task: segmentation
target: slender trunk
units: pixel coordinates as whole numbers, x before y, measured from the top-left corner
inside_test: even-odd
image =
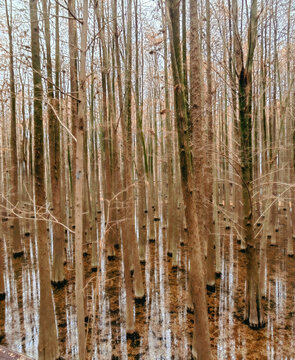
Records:
[[[46,222],[43,220],[37,220],[38,246],[38,256],[40,284],[40,299],[39,322],[39,338],[38,351],[40,360],[55,360],[58,356],[58,349],[56,328],[54,310],[50,282],[50,270],[48,241],[46,227]],[[32,64],[33,72],[34,96],[34,150],[35,156],[34,160],[35,184],[35,200],[39,212],[39,207],[46,207],[46,200],[44,176],[44,154],[42,100],[42,85],[40,61],[39,29],[37,4],[37,0],[30,0],[31,37]]]
[[[77,132],[77,144],[76,158],[75,189],[75,264],[76,284],[75,288],[77,317],[77,325],[79,344],[79,359],[84,360],[86,356],[85,329],[85,325],[84,321],[85,317],[84,298],[84,280],[83,257],[83,218],[82,214],[83,210],[83,183],[86,164],[83,164],[84,152],[84,133],[86,126],[86,64],[87,42],[88,18],[88,0],[83,0],[83,22],[81,36],[81,47],[79,82],[79,94]]]
[[[210,1],[206,0],[206,38],[207,60],[207,120],[208,118],[207,129],[208,134],[207,141],[208,147],[206,153],[206,167],[205,172],[207,181],[206,186],[206,194],[207,212],[206,216],[207,222],[208,239],[207,264],[207,287],[211,290],[215,290],[215,267],[214,260],[215,256],[214,247],[214,239],[213,235],[214,233],[213,210],[213,166],[214,162],[213,151],[213,124],[212,101],[212,85],[211,62],[211,24]]]
[[[18,213],[17,212],[19,197],[18,170],[18,153],[17,149],[16,112],[16,98],[15,87],[14,64],[13,42],[12,35],[11,14],[9,15],[8,9],[7,0],[5,0],[6,17],[7,23],[9,42],[9,61],[10,83],[10,101],[11,123],[10,147],[11,149],[11,176],[12,180],[11,195],[11,202],[13,207],[15,207],[14,212]],[[24,252],[22,248],[20,230],[19,220],[18,215],[12,214],[13,218],[13,237],[12,235],[13,242],[13,256],[16,257],[22,256]]]
[[[240,46],[239,39],[234,35],[238,28],[238,9],[236,1],[232,1],[232,12],[233,34],[233,53],[231,77],[232,96],[233,100],[234,128],[234,151],[236,155],[235,159],[236,178],[237,185],[235,187],[235,204],[234,204],[237,214],[237,224],[239,232],[237,239],[241,244],[241,251],[244,251],[246,246],[244,239],[243,216],[242,193],[242,177],[241,170],[240,166],[236,166],[238,164],[240,164],[241,151],[240,146],[240,137],[241,139],[240,130],[239,118],[237,115],[237,83],[235,73],[236,68],[240,68]]]
[[[124,120],[122,127],[123,127],[123,149],[125,161],[124,172],[124,177],[126,181],[124,192],[124,197],[126,209],[126,224],[127,230],[123,237],[129,236],[125,241],[125,243],[128,247],[124,252],[129,249],[128,255],[130,256],[130,264],[133,263],[134,267],[134,293],[135,299],[142,300],[145,298],[142,275],[139,258],[138,247],[136,239],[135,227],[134,204],[134,193],[132,181],[132,124],[131,101],[131,91],[132,83],[131,79],[132,73],[132,40],[131,36],[132,26],[132,0],[128,0],[127,27],[126,69],[125,74],[125,99],[124,114],[123,118]]]
[[[139,85],[139,46],[138,37],[139,33],[138,24],[138,0],[135,0],[135,30],[136,44],[135,49],[136,53],[135,58],[135,89],[136,121],[137,132],[136,135],[136,155],[138,186],[138,212],[137,216],[138,220],[139,238],[139,254],[140,262],[144,263],[145,261],[146,246],[147,230],[146,215],[145,211],[146,205],[146,194],[144,174],[144,165],[143,154],[145,151],[145,144],[144,137],[142,129],[142,104],[140,104]]]
[[[104,2],[99,9],[99,4],[96,0],[94,8],[98,26],[101,30],[101,36],[100,36],[102,52],[102,100],[103,104],[102,106],[104,126],[103,131],[104,162],[104,173],[105,179],[104,184],[105,186],[104,207],[106,223],[105,234],[105,239],[108,259],[111,260],[115,258],[114,247],[114,236],[115,218],[112,189],[113,169],[112,146],[111,148],[112,140],[112,133],[113,111],[111,90],[110,77],[109,73],[110,69],[109,57],[105,37],[105,30],[106,24],[104,16]]]
[[[245,238],[247,257],[246,293],[244,318],[250,327],[257,328],[264,326],[264,316],[262,307],[260,283],[256,250],[256,240],[254,237],[253,210],[253,167],[252,138],[252,73],[254,54],[257,38],[257,26],[258,22],[257,7],[257,0],[251,0],[251,10],[250,21],[248,31],[248,51],[246,63],[243,62],[243,52],[236,54],[237,60],[237,71],[239,83],[239,109],[241,140],[241,154],[243,203]],[[237,31],[235,31],[235,39],[239,38]]]
[[[44,21],[45,25],[46,60],[47,69],[48,103],[49,142],[50,160],[50,168],[51,186],[53,210],[53,214],[57,221],[61,222],[61,201],[60,172],[60,129],[59,122],[57,118],[58,114],[58,104],[57,99],[54,99],[51,53],[50,36],[50,26],[48,8],[48,0],[42,0]],[[63,226],[54,221],[53,224],[53,260],[52,283],[60,286],[64,283],[65,279],[63,264],[64,238],[64,231]],[[57,50],[59,50],[59,46],[57,46]]]
[[[188,112],[186,108],[187,104],[183,85],[182,72],[182,64],[180,46],[179,11],[179,3],[174,0],[168,2],[170,20],[169,25],[171,52],[172,68],[174,87],[174,94],[175,114],[177,127],[182,189],[185,206],[185,211],[188,229],[188,240],[190,252],[190,285],[195,314],[195,320],[193,356],[203,360],[211,360],[211,352],[207,311],[204,272],[204,262],[199,232],[198,219],[196,211],[195,194],[193,187],[193,181],[191,159],[191,153],[189,143],[189,137],[187,133],[188,118],[187,117]],[[190,6],[191,42],[191,99],[192,103],[191,110],[192,121],[198,116],[197,99],[201,95],[196,91],[198,88],[198,79],[193,78],[193,75],[199,76],[198,72],[198,65],[196,59],[199,55],[200,50],[197,38],[199,34],[197,16],[197,3],[191,0]]]
[[[74,17],[76,11],[75,8],[75,4],[76,0],[68,0],[69,18],[68,24],[69,38],[69,45],[70,67],[70,76],[71,98],[71,109],[72,131],[73,136],[76,137],[77,130],[78,98],[78,56],[77,33],[77,27],[76,23],[77,21]],[[72,215],[74,219],[75,203],[74,205],[75,194],[75,190],[76,172],[75,168],[76,164],[76,151],[77,143],[74,141],[72,141],[72,158],[69,157],[69,163],[71,172],[70,175],[72,198]]]
[[[122,84],[121,65],[120,56],[119,39],[119,35],[117,21],[117,0],[113,0],[113,12],[114,38],[115,56],[114,54],[115,59],[117,79],[118,92],[119,104],[119,118],[122,119],[123,105],[123,97]],[[118,195],[116,199],[117,208],[117,213],[116,218],[118,222],[118,226],[120,230],[121,221],[123,216],[122,205],[123,201],[122,190],[123,186],[122,183],[120,165],[120,153],[118,149],[114,148],[114,167],[116,175],[117,187],[116,187]],[[118,131],[118,125],[116,120],[116,125],[114,129],[116,135]]]
[[[96,206],[97,196],[100,190],[99,181],[96,184],[96,167],[95,144],[95,127],[94,104],[94,89],[95,85],[94,70],[93,62],[94,58],[94,50],[97,44],[94,42],[92,47],[90,71],[91,73],[90,105],[90,112],[89,133],[90,137],[89,152],[90,168],[89,185],[90,189],[89,193],[90,201],[90,223],[91,245],[91,265],[92,271],[96,271],[99,264],[98,253],[98,239],[100,239],[100,215],[98,220],[96,217]],[[97,229],[98,231],[98,237],[97,234]]]

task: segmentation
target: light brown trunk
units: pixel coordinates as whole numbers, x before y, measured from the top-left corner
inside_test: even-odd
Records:
[[[38,256],[40,284],[40,299],[39,322],[39,338],[38,351],[40,360],[55,360],[58,356],[58,348],[54,310],[50,282],[50,276],[49,251],[46,224],[44,220],[37,220],[38,246]],[[35,156],[34,160],[35,182],[35,195],[36,207],[46,207],[46,199],[44,177],[44,159],[43,136],[42,98],[42,86],[40,60],[39,29],[37,7],[37,0],[30,0],[31,37],[32,65],[33,71],[34,93],[34,150]]]
[[[72,132],[73,136],[76,137],[77,130],[78,98],[78,56],[77,33],[77,21],[74,17],[76,12],[76,8],[75,4],[76,0],[68,0],[69,18],[68,24],[69,40],[69,44],[70,66],[70,76],[71,98],[71,110]],[[69,158],[69,164],[71,168],[70,180],[71,184],[72,198],[72,215],[74,219],[75,213],[75,206],[74,202],[75,196],[74,190],[75,191],[76,172],[75,168],[76,164],[76,151],[77,143],[74,141],[72,141],[72,159]]]
[[[76,161],[75,186],[75,268],[76,280],[75,289],[77,316],[77,324],[79,347],[79,359],[84,360],[86,356],[85,329],[85,308],[84,304],[85,300],[84,295],[84,280],[83,257],[83,218],[82,214],[83,210],[83,191],[84,171],[85,171],[83,162],[84,158],[84,133],[86,125],[86,63],[87,41],[88,17],[88,0],[83,0],[83,22],[81,36],[81,50],[80,63],[79,86],[79,94],[77,132],[77,141],[76,145],[77,149],[75,163]]]
[[[214,164],[213,147],[213,124],[212,101],[212,85],[211,62],[211,26],[210,1],[206,0],[206,38],[207,60],[207,94],[207,129],[208,135],[207,139],[206,162],[205,175],[207,180],[206,185],[206,215],[207,241],[208,245],[207,252],[207,288],[214,292],[215,288],[215,268],[214,233],[213,208],[213,168]]]
[[[45,29],[46,57],[47,63],[48,109],[49,135],[50,167],[51,189],[52,196],[53,214],[57,221],[53,221],[53,258],[52,283],[59,286],[63,284],[65,279],[63,264],[64,240],[64,228],[57,222],[62,222],[61,213],[61,201],[60,172],[60,129],[59,122],[57,118],[59,109],[58,100],[54,98],[52,67],[51,55],[50,34],[50,26],[47,0],[42,0]]]
[[[126,233],[123,235],[127,237],[126,242],[129,241],[128,245],[132,251],[127,253],[130,257],[130,261],[134,266],[134,297],[139,300],[145,298],[145,294],[143,285],[143,281],[136,238],[135,227],[134,204],[134,190],[132,180],[132,124],[131,101],[131,91],[132,83],[131,79],[132,71],[132,39],[131,35],[132,27],[132,1],[128,0],[127,44],[125,82],[125,100],[124,115],[123,117],[124,121],[122,125],[123,129],[123,150],[125,162],[124,171],[124,176],[126,183],[126,189],[124,189],[124,197],[126,209]]]
[[[204,261],[200,238],[199,235],[198,219],[196,211],[195,194],[193,187],[193,181],[191,161],[189,139],[187,128],[188,122],[186,104],[187,104],[184,89],[182,77],[182,64],[180,48],[179,11],[179,2],[174,0],[170,0],[168,4],[170,20],[169,26],[171,50],[172,68],[174,87],[174,95],[175,113],[178,135],[178,140],[181,175],[181,179],[187,224],[188,228],[188,240],[190,255],[190,285],[195,314],[195,326],[193,346],[192,352],[194,357],[203,360],[211,360],[211,352],[205,286]],[[191,59],[190,63],[191,67],[191,116],[192,122],[196,125],[196,120],[199,111],[197,97],[200,97],[198,84],[198,80],[192,76],[193,74],[199,77],[197,60],[200,50],[197,39],[199,32],[198,27],[197,6],[197,2],[191,1],[190,6],[191,42]]]
[[[16,98],[15,89],[14,66],[14,58],[12,36],[11,13],[9,16],[8,9],[7,0],[5,0],[6,15],[8,32],[9,42],[9,60],[10,82],[10,96],[11,128],[10,140],[11,158],[11,176],[12,180],[11,185],[11,205],[16,208],[14,210],[17,214],[19,205],[19,196],[18,173],[18,162],[17,139],[17,133],[16,129],[17,125],[16,116]],[[18,215],[12,214],[13,218],[13,233],[12,237],[13,241],[12,245],[13,249],[13,253],[14,257],[18,257],[23,255],[23,251],[21,241],[19,220]]]

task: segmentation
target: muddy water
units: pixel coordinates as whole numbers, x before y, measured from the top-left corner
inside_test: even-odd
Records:
[[[87,288],[87,308],[88,314],[87,333],[88,359],[190,359],[193,325],[193,316],[186,310],[187,278],[187,253],[186,238],[183,246],[178,247],[179,266],[177,270],[171,268],[171,258],[166,255],[166,230],[163,230],[160,222],[155,222],[157,237],[156,242],[147,244],[147,261],[142,267],[146,290],[146,302],[135,306],[137,336],[126,341],[125,320],[125,291],[122,279],[123,270],[121,260],[121,251],[117,250],[117,258],[113,261],[107,263],[100,252],[101,268],[96,272],[92,272],[90,266],[90,255],[85,254],[85,269]],[[208,293],[208,310],[213,351],[215,359],[295,359],[295,260],[286,256],[284,251],[287,235],[285,231],[284,214],[281,214],[279,247],[267,247],[267,296],[264,303],[267,320],[266,327],[257,331],[249,329],[242,321],[243,317],[245,278],[245,254],[241,253],[234,234],[230,231],[221,229],[222,275],[217,281],[216,293]],[[12,259],[10,245],[10,222],[2,222],[2,229],[5,245],[5,281],[7,294],[5,302],[0,302],[0,344],[24,353],[37,359],[39,286],[38,276],[37,241],[34,235],[34,223],[25,224],[26,231],[30,232],[29,236],[24,237],[25,253],[23,259]],[[61,357],[65,359],[78,359],[77,339],[74,291],[74,268],[72,252],[72,239],[69,233],[67,239],[68,248],[67,253],[66,276],[68,283],[63,289],[53,289]]]

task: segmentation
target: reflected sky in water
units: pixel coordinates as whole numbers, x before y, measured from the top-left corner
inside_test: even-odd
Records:
[[[121,251],[117,250],[117,259],[107,263],[101,249],[99,253],[101,268],[96,272],[91,272],[90,255],[85,257],[86,265],[85,270],[87,286],[86,292],[88,319],[87,328],[87,346],[89,359],[190,359],[193,325],[193,315],[187,312],[186,306],[187,290],[187,244],[178,247],[178,269],[174,270],[171,265],[172,259],[167,256],[167,230],[162,230],[162,222],[155,222],[156,242],[147,244],[145,265],[141,264],[147,293],[145,305],[135,305],[136,329],[139,335],[138,339],[126,340],[125,320],[126,296],[122,274]],[[208,295],[209,316],[211,337],[214,356],[218,359],[292,359],[295,346],[295,287],[291,280],[295,278],[295,268],[294,259],[286,257],[281,247],[267,247],[268,258],[273,260],[267,262],[267,296],[264,303],[267,319],[266,328],[256,331],[252,330],[242,323],[245,285],[245,254],[241,253],[234,234],[229,231],[221,230],[222,276],[218,279],[216,292]],[[24,259],[15,259],[10,255],[9,222],[2,225],[4,235],[6,300],[5,301],[5,337],[1,343],[13,349],[38,359],[38,327],[39,279],[37,253],[37,241],[34,235],[34,223],[25,224],[33,235],[24,238],[25,244]],[[66,275],[68,282],[65,288],[53,290],[61,356],[66,359],[78,359],[77,336],[77,324],[75,311],[74,284],[73,243],[72,234],[67,234],[67,255]],[[285,241],[283,235],[281,242]]]

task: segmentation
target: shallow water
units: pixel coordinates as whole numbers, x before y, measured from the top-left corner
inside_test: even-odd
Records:
[[[178,270],[172,269],[171,258],[166,255],[166,230],[162,228],[161,222],[155,222],[157,238],[154,243],[147,243],[147,262],[142,267],[146,290],[146,303],[135,306],[137,338],[126,340],[125,321],[125,290],[122,278],[123,270],[120,250],[116,250],[116,260],[106,262],[101,252],[101,268],[96,272],[91,271],[89,253],[85,258],[85,274],[87,286],[87,305],[89,320],[87,324],[87,350],[89,359],[190,359],[193,325],[193,315],[187,312],[186,306],[187,286],[187,251],[186,238],[183,246],[178,246]],[[267,248],[267,296],[264,301],[267,323],[265,328],[258,330],[251,330],[243,322],[243,315],[245,280],[245,254],[241,253],[235,237],[231,230],[221,230],[222,272],[221,278],[217,280],[216,293],[208,293],[208,307],[212,347],[215,359],[295,359],[295,282],[295,260],[286,256],[284,251],[286,239],[284,214],[280,214],[279,246]],[[25,251],[24,257],[20,259],[12,259],[10,247],[10,222],[2,222],[2,231],[4,235],[6,300],[0,303],[1,321],[1,334],[5,333],[1,340],[0,344],[21,352],[37,359],[38,332],[39,283],[38,276],[37,242],[34,235],[24,237]],[[60,350],[63,359],[78,359],[74,288],[74,269],[72,251],[72,237],[68,235],[68,243],[66,272],[67,284],[63,289],[53,289]],[[34,234],[34,221],[24,227],[30,226],[30,233]]]

